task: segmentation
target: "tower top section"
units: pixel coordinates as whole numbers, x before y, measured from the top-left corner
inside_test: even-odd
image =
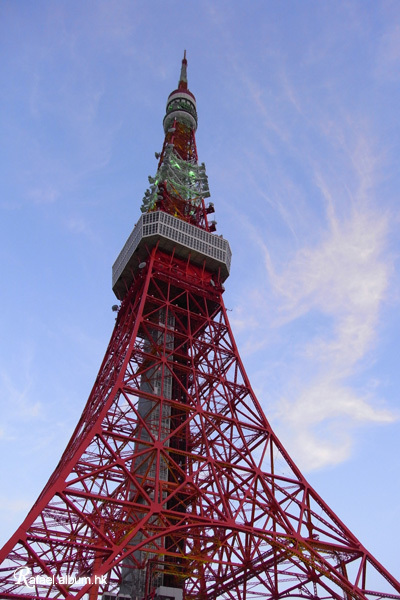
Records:
[[[178,84],[178,88],[170,94],[167,101],[166,112],[163,123],[165,133],[167,133],[175,121],[187,126],[194,132],[197,128],[198,118],[197,120],[196,100],[194,95],[188,90],[187,73],[187,66],[186,51],[185,49],[181,67],[180,78]]]
[[[178,85],[178,89],[183,89],[187,90],[188,89],[187,80],[187,68],[186,49],[184,52],[184,57],[182,60],[182,64],[181,68],[180,79]]]
[[[208,220],[208,216],[215,212],[213,202],[205,203],[205,199],[211,197],[204,163],[198,164],[195,134],[197,127],[196,98],[188,89],[186,50],[182,62],[178,87],[169,94],[163,124],[165,136],[161,153],[156,152],[155,157],[159,160],[156,175],[147,177],[150,185],[145,192],[141,207],[142,215],[125,244],[113,266],[113,289],[118,299],[123,300],[132,282],[154,248],[184,261],[188,265],[200,267],[210,276],[216,286],[221,285],[229,275],[231,255],[229,244],[223,237],[215,234],[216,222]]]

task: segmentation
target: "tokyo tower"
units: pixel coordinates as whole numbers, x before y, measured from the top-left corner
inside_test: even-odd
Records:
[[[274,433],[253,392],[237,350],[222,297],[232,255],[227,240],[216,234],[205,166],[198,161],[195,139],[197,124],[196,100],[187,85],[187,61],[184,55],[178,87],[169,95],[163,124],[165,136],[155,176],[150,178],[138,221],[113,266],[113,289],[117,298],[115,327],[95,384],[79,422],[58,465],[26,519],[0,552],[0,598],[116,600],[277,600],[288,598],[350,600],[400,599],[400,584],[361,544],[307,482]]]

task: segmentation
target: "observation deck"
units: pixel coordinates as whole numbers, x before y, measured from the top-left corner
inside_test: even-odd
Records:
[[[186,259],[190,258],[191,262],[198,265],[204,265],[207,270],[215,273],[219,272],[221,282],[225,281],[229,275],[231,259],[231,251],[228,241],[221,236],[206,231],[188,223],[163,211],[155,211],[143,214],[134,228],[116,260],[112,269],[112,288],[118,299],[122,300],[133,279],[133,274],[137,267],[140,259],[144,260],[148,257],[148,253],[157,243],[160,249],[169,252],[174,251],[176,256]]]

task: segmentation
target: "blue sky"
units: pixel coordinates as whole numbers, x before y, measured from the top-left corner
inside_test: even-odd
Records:
[[[176,87],[183,50],[187,48],[189,87],[197,97],[199,120],[197,139],[199,159],[206,163],[219,232],[231,242],[233,263],[225,297],[234,334],[254,388],[273,427],[318,492],[371,551],[399,579],[400,500],[399,235],[400,146],[398,108],[400,104],[400,4],[396,1],[197,1],[5,1],[0,2],[1,100],[0,254],[2,263],[0,338],[0,544],[17,528],[55,467],[79,417],[95,379],[114,324],[111,266],[139,216],[140,201],[157,164],[153,153],[162,149],[162,121],[167,95]]]

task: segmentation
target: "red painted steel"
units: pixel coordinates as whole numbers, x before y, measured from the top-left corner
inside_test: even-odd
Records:
[[[318,598],[400,598],[400,585],[361,545],[305,480],[276,437],[251,389],[236,347],[218,285],[211,285],[211,274],[153,248],[146,265],[138,274],[121,306],[112,338],[87,406],[56,471],[24,523],[4,548],[0,583],[1,597],[58,598],[82,598],[91,585],[60,584],[60,576],[91,577],[106,575],[106,583],[98,585],[95,594],[120,587],[123,561],[140,548],[153,559],[149,564],[132,561],[131,567],[154,567],[151,575],[160,570],[176,585],[184,585],[186,599],[224,598],[249,600],[255,598],[298,596]],[[46,574],[55,577],[54,585],[36,583],[30,591],[14,581],[15,568],[29,566],[33,576]],[[143,391],[143,378],[153,382],[155,370],[159,375],[159,389]],[[146,395],[149,410],[144,416],[138,413],[138,399]],[[173,379],[171,399],[166,398],[163,392],[165,378]],[[166,466],[168,477],[160,478],[160,465]],[[166,342],[173,334],[173,345]],[[167,316],[160,322],[161,311]]]
[[[155,248],[148,251],[147,260],[135,269],[134,279],[121,304],[109,346],[84,412],[56,469],[27,518],[0,553],[0,598],[17,598],[99,598],[106,593],[119,593],[129,581],[131,595],[136,591],[133,582],[141,580],[145,600],[155,598],[158,584],[182,590],[184,600],[247,600],[294,597],[314,599],[400,599],[400,585],[359,542],[306,481],[273,432],[251,388],[236,347],[222,298],[223,289],[218,274]],[[193,152],[194,132],[190,130],[184,146]]]

